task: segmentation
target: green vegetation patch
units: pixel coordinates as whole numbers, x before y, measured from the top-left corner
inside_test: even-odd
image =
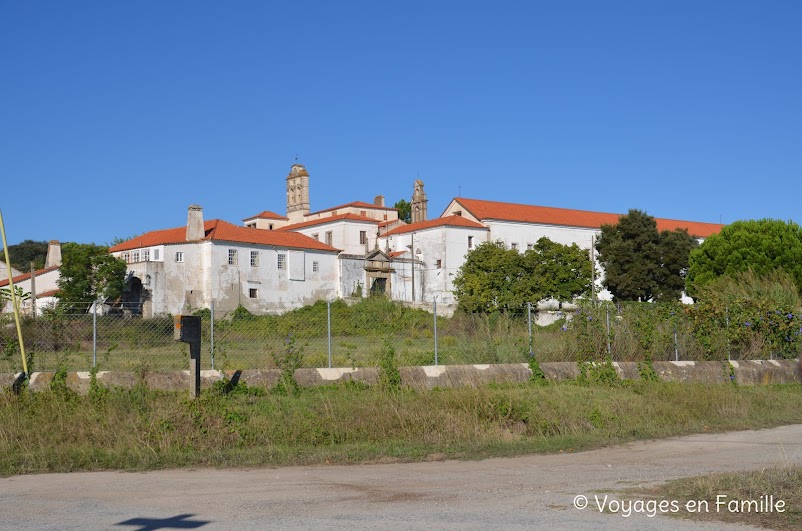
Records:
[[[572,382],[488,386],[476,388],[438,389],[422,392],[393,387],[390,369],[386,386],[367,387],[354,384],[299,389],[295,394],[268,393],[264,388],[226,382],[204,391],[199,399],[190,400],[185,393],[150,390],[141,383],[130,389],[98,387],[84,397],[68,390],[58,379],[49,391],[0,392],[0,475],[64,471],[113,469],[136,470],[191,466],[237,467],[300,464],[355,463],[393,460],[412,461],[439,458],[469,459],[523,454],[577,451],[630,441],[702,432],[768,427],[802,421],[802,396],[797,386],[721,386],[638,381],[607,385]]]
[[[715,474],[674,480],[655,488],[644,491],[628,491],[642,499],[665,500],[676,500],[681,510],[671,513],[677,516],[690,519],[716,521],[774,529],[786,530],[802,528],[802,466],[785,466],[746,472]],[[684,510],[690,501],[691,510]]]

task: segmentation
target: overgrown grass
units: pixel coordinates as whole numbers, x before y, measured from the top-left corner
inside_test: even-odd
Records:
[[[679,517],[701,520],[709,520],[774,529],[789,530],[802,528],[802,467],[788,466],[769,468],[755,471],[709,475],[675,480],[646,491],[636,490],[629,491],[642,498],[647,497],[657,500],[677,500],[682,509],[690,499],[696,502],[703,500],[707,502],[692,507],[705,507],[693,511],[681,510],[673,514]],[[777,511],[777,504],[782,501],[782,511]],[[747,503],[756,500],[757,505]],[[744,500],[748,505],[739,505]],[[765,503],[760,507],[761,500]]]
[[[220,384],[193,401],[184,393],[149,390],[142,385],[79,396],[57,382],[50,391],[0,394],[0,475],[62,471],[112,469],[138,470],[188,466],[263,466],[457,458],[468,459],[542,452],[576,451],[629,441],[708,431],[760,428],[802,421],[802,394],[797,386],[733,386],[643,382],[590,383],[568,382],[448,389],[419,392],[407,389],[369,388],[355,384],[301,389],[297,395],[281,395],[261,389]]]

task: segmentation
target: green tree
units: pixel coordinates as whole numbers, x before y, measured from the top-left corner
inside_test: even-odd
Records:
[[[677,300],[681,294],[687,269],[690,252],[699,244],[685,229],[658,232],[656,220],[641,210],[632,209],[614,225],[602,225],[600,235],[596,243],[599,261],[605,272],[603,284],[618,300],[663,301]]]
[[[60,304],[68,308],[81,307],[98,299],[116,298],[122,293],[124,286],[124,280],[127,267],[125,262],[109,254],[107,247],[90,244],[66,243],[62,246],[62,264],[60,270],[60,277],[58,281]]]
[[[535,303],[545,299],[572,300],[578,296],[587,294],[590,288],[591,268],[588,254],[575,245],[567,246],[552,242],[546,238],[541,238],[534,247],[522,255],[516,250],[507,248],[500,242],[482,244],[468,254],[467,258],[454,280],[455,292],[459,306],[463,311],[486,313],[494,311],[517,312],[523,310],[528,302]]]
[[[578,297],[589,293],[591,282],[591,264],[588,251],[581,249],[577,244],[563,245],[552,241],[545,237],[539,239],[532,249],[526,251],[523,256],[524,277],[520,280],[528,301],[535,302],[546,299],[555,299],[561,301],[570,301]]]
[[[398,209],[398,218],[403,221],[407,223],[411,223],[411,204],[403,199],[401,199],[394,204],[392,207]]]
[[[791,221],[786,222],[772,219],[737,221],[724,227],[718,234],[712,235],[704,241],[702,245],[691,253],[686,284],[687,293],[694,297],[699,296],[701,288],[717,278],[724,276],[732,276],[738,272],[754,271],[760,277],[776,271],[783,271],[790,275],[798,290],[802,290],[802,227]]]
[[[44,267],[45,262],[48,249],[48,242],[42,241],[25,240],[18,244],[8,246],[9,255],[11,266],[20,271],[25,272],[29,271],[31,262],[33,262],[36,269],[40,269]]]

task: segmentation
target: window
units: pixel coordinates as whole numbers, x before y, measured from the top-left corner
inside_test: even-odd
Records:
[[[146,262],[150,260],[150,251],[148,250],[143,250],[142,253],[142,261]]]
[[[269,230],[273,230],[274,227],[272,223],[270,224],[269,225]]]
[[[179,263],[185,262],[184,261],[184,256],[183,252],[176,252],[175,257],[175,261]]]
[[[473,241],[474,237],[472,236],[468,236],[468,250],[473,249],[474,245],[473,246]]]
[[[140,253],[138,250],[131,252],[131,261],[135,263],[140,261]]]
[[[527,250],[532,250],[534,246],[532,246],[534,245],[530,243],[528,244],[527,245]]]
[[[250,266],[253,267],[258,267],[259,265],[259,252],[257,251],[250,251]]]
[[[280,270],[286,270],[286,259],[287,255],[280,252],[277,256],[277,268]]]
[[[361,210],[360,213],[361,216],[366,217],[367,217],[367,214],[365,210]]]
[[[153,252],[153,258],[156,262],[157,261],[160,259],[160,250],[158,249],[154,249]]]
[[[442,268],[442,261],[441,259],[437,259],[436,262],[436,268],[438,269]]]
[[[315,272],[319,272],[319,262],[317,261],[313,261],[312,264],[312,271]]]
[[[518,250],[518,243],[512,243],[511,245],[511,249],[514,250]]]
[[[313,235],[312,233],[312,238],[318,241],[319,241],[319,235],[318,233],[314,233]]]
[[[330,246],[332,245],[333,239],[333,235],[332,231],[327,231],[325,234],[325,243]]]
[[[237,250],[233,249],[229,249],[228,252],[228,264],[231,265],[237,265],[238,261],[237,260]]]
[[[256,228],[256,223],[251,223],[247,224],[247,227],[250,228]]]
[[[367,243],[367,232],[365,231],[360,231],[360,244],[364,244],[363,245]]]
[[[462,211],[460,210],[454,212],[454,215],[458,216],[462,216]]]
[[[249,298],[258,298],[258,289],[254,288],[249,288]]]
[[[130,253],[126,252],[125,252],[121,254],[121,259],[127,263],[130,263]]]

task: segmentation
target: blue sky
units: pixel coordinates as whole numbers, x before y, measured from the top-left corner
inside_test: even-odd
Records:
[[[205,219],[220,218],[236,223],[263,210],[285,213],[284,179],[297,155],[310,172],[312,210],[384,194],[389,204],[411,196],[414,179],[424,180],[431,217],[438,216],[454,196],[609,212],[639,208],[657,217],[727,223],[740,219],[776,218],[802,220],[802,2],[794,1],[402,1],[60,1],[0,0],[0,202],[10,245],[26,239],[107,243],[117,238],[185,224],[188,204],[203,205]]]

